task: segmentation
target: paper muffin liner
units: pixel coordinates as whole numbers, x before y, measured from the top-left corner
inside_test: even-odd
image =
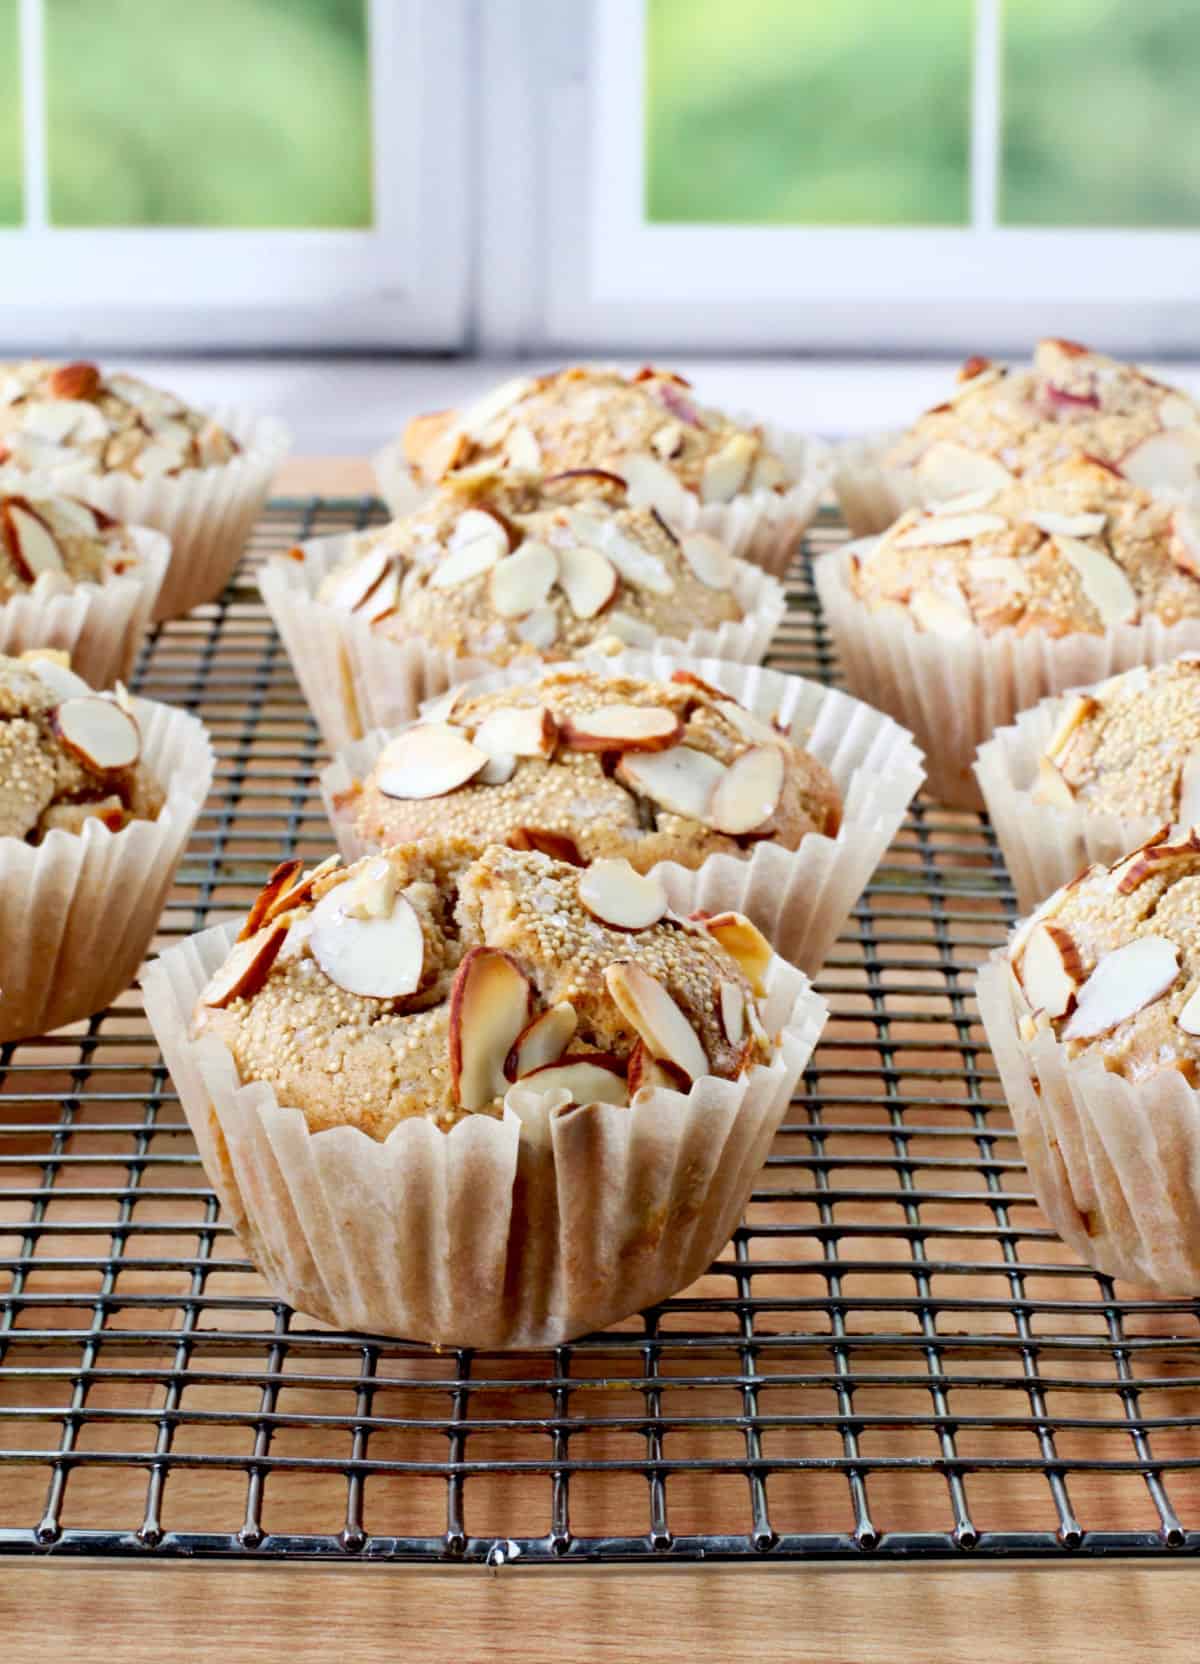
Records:
[[[157,620],[175,618],[221,595],[243,551],[270,492],[273,479],[292,442],[290,432],[281,422],[237,409],[214,409],[211,417],[233,434],[244,448],[228,463],[186,471],[177,476],[138,480],[124,473],[86,474],[65,483],[58,475],[53,490],[71,489],[119,519],[164,532],[171,544],[171,558],[153,616]]]
[[[814,977],[893,837],[923,777],[921,755],[909,734],[884,714],[837,690],[782,673],[707,659],[685,661],[660,650],[653,653],[628,652],[611,659],[599,654],[583,654],[576,662],[599,673],[668,680],[676,668],[686,668],[717,685],[765,719],[779,718],[789,735],[828,767],[842,796],[843,819],[836,837],[810,832],[794,852],[771,842],[756,843],[746,857],[712,853],[696,870],[668,861],[654,866],[677,912],[738,910],[751,918],[780,954]],[[344,860],[353,861],[377,846],[360,839],[339,800],[369,771],[390,735],[378,730],[340,752],[321,777],[322,794]],[[534,680],[541,667],[513,667],[474,680],[466,691],[475,693]]]
[[[1183,652],[1200,650],[1200,619],[1167,627],[1157,620],[1117,626],[1101,635],[1077,633],[1056,639],[1039,630],[1022,635],[1009,628],[989,637],[978,631],[957,639],[922,630],[890,612],[872,612],[850,589],[851,545],[821,557],[815,564],[816,588],[851,692],[887,711],[912,731],[925,753],[930,794],[949,806],[980,809],[984,801],[973,767],[977,746],[1041,699],[1142,664],[1156,665]]]
[[[909,508],[923,505],[926,497],[921,481],[913,469],[884,466],[883,457],[902,436],[900,430],[846,441],[834,446],[831,464],[832,485],[844,518],[855,536],[880,533]]]
[[[14,837],[0,838],[0,1043],[37,1036],[101,1010],[132,983],[153,938],[167,894],[212,781],[215,758],[205,728],[194,716],[159,703],[135,699],[132,705],[142,733],[142,760],[163,786],[167,797],[156,821],[135,821],[116,833],[92,819],[78,835],[54,828],[37,847]]]
[[[389,638],[362,619],[316,599],[321,581],[347,558],[359,533],[312,540],[302,545],[303,559],[280,555],[265,563],[258,576],[261,592],[326,744],[333,751],[375,729],[397,726],[415,719],[422,701],[494,668],[481,658],[460,658],[430,645],[421,637]],[[660,645],[681,655],[703,655],[745,663],[761,662],[785,613],[787,600],[780,583],[754,566],[744,564],[736,569],[732,591],[746,616],[711,628],[693,630],[683,639],[664,638]],[[532,655],[527,662],[540,671],[549,662]]]
[[[1106,1069],[1095,1051],[1072,1059],[1050,1030],[1041,1030],[1029,1044],[1021,1039],[1018,1020],[1030,1008],[1001,949],[980,969],[977,990],[979,1007],[1039,1203],[1051,1225],[1080,1258],[1103,1273],[1163,1295],[1200,1295],[1200,1096],[1177,1069],[1166,1068],[1136,1083]]]
[[[767,444],[787,466],[795,482],[783,493],[765,490],[743,493],[726,504],[702,504],[694,495],[680,488],[678,495],[655,504],[676,533],[702,531],[719,539],[730,553],[780,578],[785,574],[802,535],[814,519],[831,478],[831,450],[823,440],[776,426],[762,425]],[[394,518],[414,512],[430,496],[430,487],[415,478],[404,457],[402,440],[394,440],[374,455],[373,463],[380,492]],[[754,417],[742,413],[732,419],[745,426],[757,426]]]
[[[1034,801],[1038,759],[1056,731],[1063,704],[1062,696],[1055,696],[1018,715],[1015,724],[1000,729],[979,750],[974,768],[990,819],[1015,888],[1019,911],[1026,913],[1092,863],[1112,864],[1151,836],[1163,823],[1164,816],[1122,816],[1116,813],[1090,811],[1079,803],[1064,807]]]
[[[446,1133],[422,1117],[403,1121],[382,1143],[349,1126],[310,1132],[302,1112],[282,1104],[266,1082],[240,1084],[233,1056],[214,1035],[192,1040],[189,1029],[198,994],[228,953],[237,925],[212,928],[166,951],[143,974],[146,1009],[199,1146],[206,1172],[248,1253],[276,1294],[310,1315],[342,1328],[407,1337],[442,1345],[507,1348],[553,1345],[607,1325],[666,1298],[702,1275],[731,1236],[826,1018],[826,1005],[797,970],[774,958],[766,979],[766,1027],[780,1038],[773,1060],[733,1082],[702,1076],[687,1093],[645,1088],[629,1108],[598,1104],[563,1109],[563,1094],[510,1089],[502,1119],[472,1114]]]
[[[68,652],[73,669],[94,688],[105,688],[130,676],[137,654],[149,628],[154,604],[171,556],[168,540],[161,533],[138,526],[128,527],[140,562],[135,570],[100,583],[84,582],[39,595],[35,587],[0,604],[0,653],[15,656],[31,648],[52,647]]]

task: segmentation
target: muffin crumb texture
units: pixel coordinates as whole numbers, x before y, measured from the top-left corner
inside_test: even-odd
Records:
[[[1050,898],[1018,930],[1009,949],[1010,962],[1029,1008],[1020,1024],[1026,1041],[1048,1026],[1072,1056],[1095,1050],[1107,1069],[1135,1080],[1165,1069],[1177,1069],[1193,1085],[1200,1084],[1200,829],[1169,825],[1112,867],[1093,866]]]
[[[424,1115],[446,1130],[473,1112],[499,1117],[513,1085],[555,1093],[557,1105],[606,1103],[623,1107],[644,1087],[685,1090],[703,1074],[731,1080],[772,1055],[758,1000],[772,952],[754,925],[736,913],[687,920],[671,912],[660,884],[617,859],[579,869],[541,853],[491,846],[478,859],[461,839],[398,846],[343,870],[335,859],[307,875],[296,861],[281,864],[251,911],[239,941],[199,998],[193,1032],[215,1034],[229,1047],[242,1081],[266,1080],[282,1102],[301,1109],[312,1131],[349,1124],[380,1140],[401,1120]]]
[[[141,736],[135,715],[121,695],[97,694],[68,668],[64,655],[35,653],[17,659],[0,656],[0,835],[36,844],[55,828],[79,834],[93,819],[116,832],[135,820],[155,820],[165,800],[161,786],[141,761]]]

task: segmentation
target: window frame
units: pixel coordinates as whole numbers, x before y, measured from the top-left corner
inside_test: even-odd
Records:
[[[28,350],[78,343],[92,350],[219,350],[370,347],[444,350],[464,345],[469,327],[468,0],[368,0],[374,222],[371,228],[281,230],[55,227],[48,224],[44,111],[43,0],[20,0],[26,223],[0,230],[5,299],[1,329],[7,347]]]

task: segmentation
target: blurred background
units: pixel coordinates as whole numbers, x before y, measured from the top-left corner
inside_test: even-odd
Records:
[[[1047,329],[1157,358],[1200,353],[1200,6],[1186,0],[702,0],[81,0],[0,0],[0,351],[276,355],[512,357],[594,352],[919,362],[973,350],[1019,350]]]

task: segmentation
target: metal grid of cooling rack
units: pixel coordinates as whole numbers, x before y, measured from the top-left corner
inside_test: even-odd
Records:
[[[1013,900],[990,830],[979,817],[915,806],[820,979],[834,1012],[735,1240],[702,1280],[677,1298],[617,1328],[541,1354],[474,1355],[333,1332],[273,1301],[220,1218],[134,991],[75,1030],[0,1051],[0,1553],[353,1558],[417,1562],[659,1561],[1164,1554],[1200,1546],[1200,1332],[1192,1303],[1146,1301],[1075,1264],[1038,1215],[972,1002],[972,965],[1004,935]],[[138,666],[138,691],[186,705],[209,723],[221,755],[217,783],[163,918],[161,942],[241,911],[283,852],[319,857],[329,843],[316,787],[320,742],[252,585],[252,565],[269,549],[369,520],[370,502],[277,502],[224,601],[160,630]],[[816,528],[793,575],[790,611],[772,658],[779,667],[828,679],[835,669],[810,589],[810,561],[843,532],[830,520]]]

